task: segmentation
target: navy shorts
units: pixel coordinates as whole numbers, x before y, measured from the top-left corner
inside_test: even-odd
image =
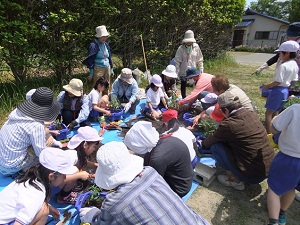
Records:
[[[291,190],[296,189],[300,191],[300,158],[297,158],[289,156],[281,152],[279,152],[275,157],[270,167],[268,179],[268,184],[272,191],[278,195],[280,196],[286,193]]]
[[[285,103],[288,97],[289,93],[288,88],[286,87],[277,86],[272,88],[271,87],[266,103],[265,108],[273,112],[280,111],[282,110]]]

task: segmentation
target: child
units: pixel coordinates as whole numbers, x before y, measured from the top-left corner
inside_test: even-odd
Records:
[[[272,124],[272,132],[275,133],[282,131],[279,137],[279,141],[278,143],[280,151],[276,156],[273,161],[270,168],[268,180],[268,184],[269,186],[267,200],[268,205],[269,223],[270,225],[277,224],[286,224],[285,212],[293,201],[295,194],[295,189],[300,190],[300,150],[298,134],[300,123],[300,104],[294,104],[286,109],[273,119]]]
[[[145,113],[155,119],[156,119],[160,118],[162,113],[158,107],[159,106],[161,100],[166,109],[168,109],[168,107],[166,101],[164,97],[164,94],[161,88],[163,85],[161,77],[155,73],[150,80],[150,88],[147,90],[146,95],[146,101],[147,103],[145,107]]]
[[[198,157],[197,157],[195,149],[197,148],[196,142],[196,138],[195,137],[191,131],[183,127],[181,127],[177,118],[179,113],[175,110],[169,109],[162,113],[162,120],[168,130],[163,134],[172,134],[173,137],[176,137],[183,141],[187,146],[189,150],[191,160],[192,168],[195,168],[196,164],[198,161]]]
[[[54,219],[58,219],[60,215],[58,210],[47,203],[50,197],[50,185],[57,186],[64,182],[66,175],[75,173],[78,169],[72,164],[77,156],[72,150],[65,151],[53,148],[46,148],[40,153],[39,158],[40,163],[32,167],[1,191],[0,196],[1,201],[0,208],[0,224],[7,224],[11,225],[16,224],[46,224],[48,214],[52,215]]]
[[[57,97],[57,101],[60,103],[61,109],[61,116],[64,124],[68,127],[69,131],[76,127],[77,127],[79,123],[81,127],[86,126],[91,126],[87,121],[90,111],[89,103],[89,99],[87,95],[83,93],[83,82],[79,79],[73,78],[68,84],[63,86],[64,91],[61,91]]]
[[[58,203],[63,204],[75,204],[77,197],[78,193],[84,189],[88,185],[90,176],[88,172],[82,170],[86,168],[89,169],[96,169],[98,165],[97,163],[94,163],[87,160],[87,157],[91,155],[95,150],[99,148],[100,140],[104,139],[99,136],[96,129],[88,126],[84,127],[80,127],[78,130],[78,134],[74,135],[70,140],[67,147],[70,149],[73,149],[77,151],[78,161],[74,164],[80,172],[67,176],[65,182],[60,186],[62,190],[59,193],[57,200]]]
[[[273,82],[262,87],[265,90],[271,89],[267,99],[265,107],[266,107],[265,118],[267,134],[271,134],[271,121],[273,117],[277,115],[282,109],[284,105],[285,101],[288,97],[289,92],[288,88],[293,82],[298,80],[298,66],[294,59],[295,59],[297,51],[299,50],[299,44],[294,41],[287,41],[282,43],[279,48],[279,49],[275,51],[280,53],[279,58],[280,56],[280,63],[277,63],[277,66],[273,80]]]
[[[103,115],[108,116],[110,116],[110,111],[106,110],[105,109],[108,103],[107,98],[108,100],[108,96],[106,95],[103,96],[103,92],[108,89],[109,85],[108,81],[103,77],[100,77],[96,82],[92,91],[88,95],[90,103],[92,106],[92,108],[89,115],[89,119],[94,122],[98,121],[98,117]],[[103,97],[103,101],[102,99]]]

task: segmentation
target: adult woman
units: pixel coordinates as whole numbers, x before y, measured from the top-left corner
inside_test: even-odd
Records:
[[[195,67],[199,69],[202,74],[204,69],[203,66],[203,56],[201,50],[194,37],[194,34],[192,30],[189,30],[185,32],[184,38],[182,41],[182,43],[177,50],[176,54],[174,59],[176,68],[180,77],[181,83],[181,92],[182,98],[186,98],[186,86],[187,82],[185,76],[186,76],[186,72],[188,68]]]
[[[109,86],[109,84],[107,80],[103,77],[100,77],[96,82],[91,92],[90,92],[88,96],[90,101],[90,103],[92,106],[92,108],[89,115],[89,119],[92,121],[98,121],[99,113],[102,117],[103,114],[107,116],[110,116],[110,111],[106,110],[105,107],[108,103],[108,97],[107,95],[103,95],[103,92],[107,90]],[[105,105],[104,103],[104,107],[100,105],[103,101],[104,102],[107,101]]]
[[[96,33],[95,35],[96,39],[92,42],[90,43],[88,51],[88,56],[82,63],[88,67],[89,69],[89,75],[88,79],[93,81],[94,86],[99,77],[105,77],[109,82],[110,84],[110,75],[114,75],[113,69],[113,65],[112,61],[110,48],[107,42],[106,41],[110,35],[107,31],[106,27],[102,25],[103,26],[100,26],[96,27]]]
[[[72,151],[65,151],[49,147],[43,150],[40,154],[39,158],[40,164],[30,168],[27,172],[19,176],[19,177],[0,192],[0,197],[1,201],[0,208],[0,224],[7,224],[11,225],[16,224],[45,224],[49,213],[57,220],[59,217],[59,211],[47,203],[50,197],[50,186],[59,186],[65,179],[67,174],[72,174],[76,172],[77,168],[73,166],[74,158],[77,155]]]

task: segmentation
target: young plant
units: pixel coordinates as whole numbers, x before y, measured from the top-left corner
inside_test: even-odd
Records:
[[[284,104],[284,109],[285,109],[294,104],[300,104],[300,98],[296,97],[291,97],[287,99],[285,105]]]
[[[217,125],[212,118],[209,118],[199,121],[198,125],[201,130],[203,133],[204,137],[210,136],[209,135],[214,133],[217,128]]]
[[[121,104],[119,100],[118,99],[115,99],[111,100],[109,104],[109,108],[113,110],[116,110],[121,108]]]
[[[173,109],[178,110],[179,108],[179,106],[177,102],[177,98],[178,98],[175,92],[173,92],[170,99],[169,99],[168,103],[168,107]]]
[[[101,192],[104,190],[100,188],[95,184],[94,184],[90,186],[89,190],[91,193],[90,197],[86,200],[85,205],[85,207],[94,206],[98,207],[96,208],[101,208],[102,203],[104,199],[102,198],[100,198],[100,192]]]

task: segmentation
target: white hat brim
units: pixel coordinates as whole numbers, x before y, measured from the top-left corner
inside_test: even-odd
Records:
[[[164,75],[172,78],[176,78],[179,76],[175,73],[170,73],[165,70],[163,70],[162,73]]]
[[[117,173],[113,175],[109,174],[105,174],[103,169],[101,168],[107,166],[105,165],[99,165],[96,171],[95,176],[95,181],[96,185],[106,190],[110,190],[113,189],[122,184],[130,183],[141,171],[142,173],[143,167],[144,159],[138,156],[131,154],[130,154],[126,168],[124,168]]]
[[[195,38],[186,38],[188,39],[184,39],[183,38],[182,43],[196,43],[196,42]]]

